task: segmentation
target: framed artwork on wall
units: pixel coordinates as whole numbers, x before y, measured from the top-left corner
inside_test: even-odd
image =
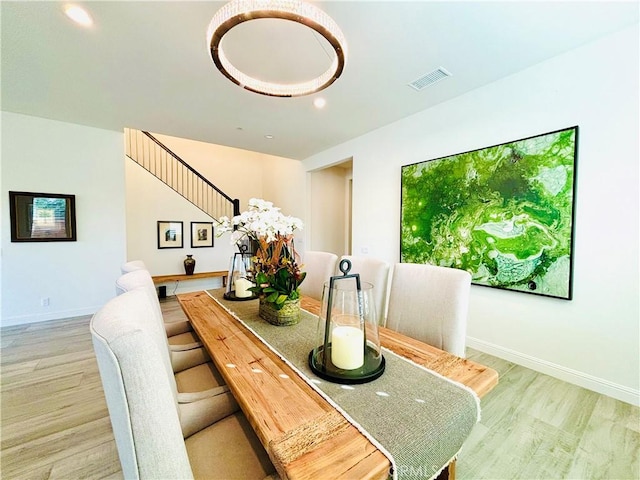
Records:
[[[191,222],[191,248],[214,247],[213,223],[211,222]]]
[[[75,195],[9,191],[11,234],[11,242],[43,242],[76,241],[76,220]]]
[[[171,248],[183,248],[183,221],[157,221],[158,249]]]
[[[572,296],[572,278],[575,188],[578,126],[560,130],[481,149],[403,166],[401,173],[401,262],[424,263],[462,269],[470,272],[474,284],[570,300]]]

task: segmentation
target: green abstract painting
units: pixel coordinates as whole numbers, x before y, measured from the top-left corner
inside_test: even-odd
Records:
[[[424,263],[461,269],[469,271],[475,284],[566,299],[572,298],[572,256],[576,161],[578,126],[486,148],[409,165],[402,166],[401,233],[401,262]]]

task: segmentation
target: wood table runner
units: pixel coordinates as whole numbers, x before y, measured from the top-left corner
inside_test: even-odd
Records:
[[[433,478],[456,457],[472,429],[479,419],[480,409],[478,397],[471,389],[445,378],[434,372],[413,363],[385,349],[386,370],[379,379],[365,384],[351,385],[340,385],[320,379],[308,367],[307,359],[316,339],[317,317],[303,310],[301,322],[295,326],[279,327],[271,325],[258,316],[258,301],[233,302],[224,300],[221,289],[208,291],[209,295],[252,331],[286,362],[296,369],[303,378],[338,408],[360,429],[391,455],[394,461],[394,475],[401,479]]]

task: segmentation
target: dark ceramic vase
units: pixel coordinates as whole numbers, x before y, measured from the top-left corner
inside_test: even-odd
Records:
[[[196,263],[196,260],[192,258],[192,255],[187,255],[187,257],[184,261],[184,266],[186,274],[187,275],[192,275],[194,272],[195,267]]]

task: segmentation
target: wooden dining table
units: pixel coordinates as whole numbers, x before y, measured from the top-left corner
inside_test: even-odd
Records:
[[[276,353],[205,291],[177,295],[178,301],[270,457],[282,479],[385,479],[390,477],[391,463],[387,455],[366,435],[348,420],[305,379]],[[498,375],[495,370],[472,361],[458,357],[381,326],[379,332],[382,347],[473,390],[480,398],[498,384]],[[321,306],[318,301],[304,296],[300,306],[316,316]],[[445,473],[449,479],[455,477],[455,463],[451,463]]]

